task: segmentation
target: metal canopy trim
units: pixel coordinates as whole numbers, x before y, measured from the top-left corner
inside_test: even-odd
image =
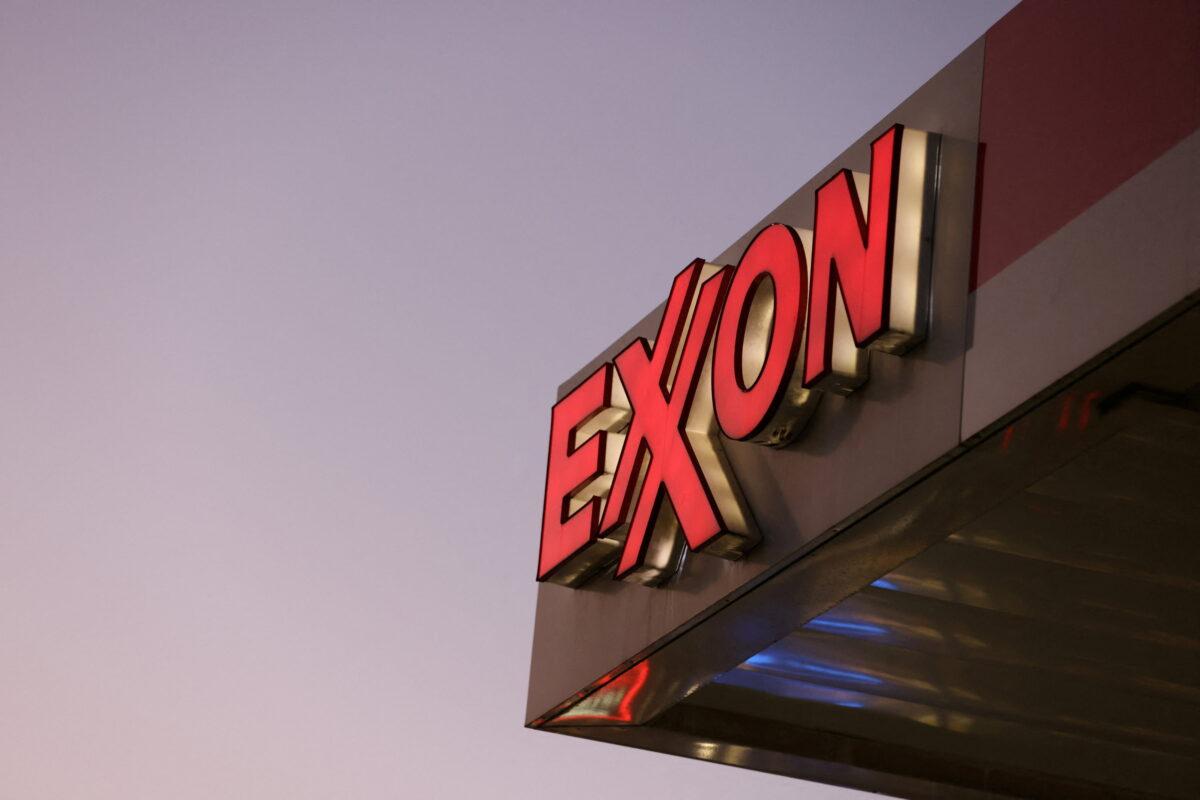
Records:
[[[1106,797],[1200,797],[1200,554],[1200,415],[1200,295],[1193,295],[962,445],[848,527],[556,717],[535,722],[549,730],[908,797],[944,796],[947,785],[963,796]]]

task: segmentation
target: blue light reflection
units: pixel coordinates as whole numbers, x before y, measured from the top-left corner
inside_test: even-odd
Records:
[[[878,625],[819,617],[808,622],[804,627],[811,629],[824,630],[837,633],[851,633],[864,634],[872,636],[880,636],[889,632],[886,628]]]
[[[875,685],[883,684],[883,680],[875,676],[854,670],[839,668],[788,656],[779,656],[768,651],[764,651],[749,658],[745,663],[750,666],[789,672],[805,675],[827,677],[847,681]]]

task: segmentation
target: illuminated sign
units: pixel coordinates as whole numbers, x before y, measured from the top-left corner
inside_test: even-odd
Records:
[[[758,232],[735,268],[696,260],[675,276],[654,341],[639,338],[565,394],[553,407],[537,578],[575,587],[615,564],[614,577],[651,585],[663,582],[678,568],[684,548],[736,560],[761,538],[723,453],[722,437],[780,447],[792,442],[802,431],[823,393],[848,394],[868,380],[868,348],[900,355],[925,337],[928,313],[929,260],[938,149],[938,137],[895,125],[871,144],[870,176],[842,170],[816,190],[813,232],[773,223]]]

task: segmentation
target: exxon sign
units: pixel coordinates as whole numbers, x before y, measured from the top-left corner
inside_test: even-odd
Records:
[[[868,380],[868,348],[900,355],[924,338],[928,321],[929,256],[937,178],[938,136],[895,125],[871,144],[870,176],[842,169],[816,190],[813,231],[772,223],[757,233],[735,268],[694,260],[675,277],[653,342],[639,338],[569,391],[553,406],[537,579],[576,587],[615,564],[614,578],[652,585],[661,583],[678,569],[684,548],[736,560],[761,539],[723,452],[723,438],[780,447],[800,436],[823,393],[849,394]]]

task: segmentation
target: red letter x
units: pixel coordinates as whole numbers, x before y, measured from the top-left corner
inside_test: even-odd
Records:
[[[606,535],[627,524],[628,532],[615,577],[624,578],[643,564],[663,499],[668,497],[690,549],[696,550],[710,543],[727,529],[685,430],[693,398],[716,322],[716,311],[725,293],[728,271],[723,268],[702,284],[689,316],[689,307],[705,264],[698,259],[676,276],[652,349],[641,337],[618,355],[614,361],[628,396],[633,416],[615,474],[600,528]],[[634,494],[639,495],[630,514]]]

